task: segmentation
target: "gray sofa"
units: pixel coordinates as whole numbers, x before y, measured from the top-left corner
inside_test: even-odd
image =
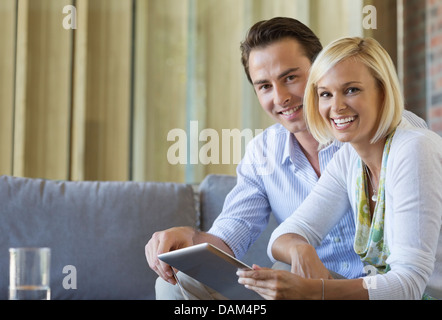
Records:
[[[191,226],[207,230],[221,210],[226,195],[236,183],[236,177],[225,175],[209,175],[199,186],[177,183],[146,182],[60,181],[4,176],[0,177],[0,299],[5,300],[8,296],[9,266],[9,247],[36,246],[51,247],[51,297],[55,300],[130,300],[155,299],[154,283],[158,275],[149,268],[145,258],[144,247],[154,232],[175,226]],[[266,254],[266,245],[271,232],[277,224],[272,217],[268,227],[243,260],[247,263],[257,263],[263,266],[271,266]]]

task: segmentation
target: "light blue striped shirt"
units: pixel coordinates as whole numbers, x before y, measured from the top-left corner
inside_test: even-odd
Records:
[[[265,130],[247,145],[245,155],[237,167],[237,184],[227,196],[222,211],[208,232],[222,239],[232,250],[237,258],[241,259],[252,244],[266,227],[272,212],[279,224],[293,213],[309,194],[318,180],[316,173],[301,149],[295,137],[280,124],[275,124]],[[355,223],[351,209],[323,240],[321,244],[316,248],[319,257],[326,267],[348,278],[355,278],[364,276],[362,263],[359,256],[354,252],[353,246],[355,230]],[[322,173],[334,154],[342,144],[338,142],[334,143],[319,151],[319,160]],[[411,114],[413,124],[419,126],[426,126],[425,121]]]

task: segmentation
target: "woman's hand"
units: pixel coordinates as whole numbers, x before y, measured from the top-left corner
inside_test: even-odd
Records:
[[[327,269],[319,258],[314,247],[307,242],[302,236],[295,234],[284,234],[275,240],[272,247],[272,254],[275,259],[291,265],[291,272],[304,278],[321,279],[319,278],[328,279],[332,279],[332,277]]]
[[[268,268],[262,268],[256,265],[253,265],[253,270],[238,270],[237,274],[239,277],[238,282],[247,288],[256,292],[264,298],[268,300],[297,299],[321,299],[322,295],[322,280],[316,280],[306,279],[288,271],[270,269]]]
[[[291,272],[295,274],[305,278],[318,279],[333,279],[333,278],[328,270],[324,265],[320,259],[314,247],[308,244],[298,244],[291,246],[288,251],[291,258]]]

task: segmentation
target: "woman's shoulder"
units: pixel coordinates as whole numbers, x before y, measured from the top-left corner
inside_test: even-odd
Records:
[[[339,150],[335,153],[329,165],[331,164],[340,167],[342,170],[347,171],[357,164],[357,160],[359,157],[358,153],[356,151],[350,143],[346,142],[347,143],[343,143]]]

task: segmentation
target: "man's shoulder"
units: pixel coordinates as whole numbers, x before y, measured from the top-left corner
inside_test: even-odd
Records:
[[[403,115],[403,119],[405,119],[405,121],[410,123],[413,126],[421,128],[428,128],[428,126],[425,120],[424,120],[412,112],[407,110],[404,110]]]
[[[277,123],[270,126],[265,129],[260,133],[257,135],[255,137],[252,141],[255,140],[262,141],[274,137],[278,139],[284,139],[289,136],[289,131],[282,125],[278,123]]]
[[[249,154],[249,156],[253,156],[276,158],[280,157],[284,151],[287,145],[287,140],[290,136],[290,132],[280,124],[274,124],[267,128],[250,140],[246,147],[246,154]]]
[[[421,150],[421,146],[427,146],[430,150],[433,149],[437,150],[442,148],[442,138],[435,132],[425,128],[417,127],[412,124],[406,122],[402,122],[396,130],[393,140],[392,145],[392,149],[402,148],[411,152],[416,152],[417,150]]]

